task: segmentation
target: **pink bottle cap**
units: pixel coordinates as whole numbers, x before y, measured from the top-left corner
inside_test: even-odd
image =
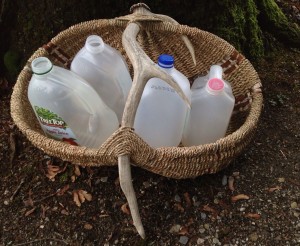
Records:
[[[213,78],[209,80],[207,86],[210,91],[215,92],[219,92],[223,90],[224,86],[224,81],[220,79],[216,78]]]

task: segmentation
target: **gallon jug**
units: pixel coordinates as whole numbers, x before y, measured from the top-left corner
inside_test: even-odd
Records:
[[[93,87],[103,100],[117,115],[119,122],[121,122],[126,100],[130,90],[132,82],[127,66],[126,62],[118,51],[103,42],[102,38],[96,35],[91,35],[86,40],[85,45],[75,56],[71,64],[71,70],[79,75],[87,81]]]
[[[190,146],[211,143],[225,136],[234,106],[235,99],[232,93],[231,86],[227,82],[222,79],[222,67],[218,65],[213,65],[210,69],[209,75],[197,78],[194,82],[192,87],[191,106],[190,114],[187,120],[184,130],[182,142],[184,146]]]
[[[74,145],[79,145],[94,148],[99,148],[102,143],[118,128],[118,120],[116,115],[102,100],[94,89],[84,80],[74,73],[58,66],[54,66],[48,58],[44,57],[40,57],[33,60],[31,65],[33,73],[28,89],[28,98],[42,128],[46,135],[57,140],[61,140]]]
[[[155,148],[167,146],[178,146],[180,143],[187,114],[189,109],[187,105],[174,89],[164,81],[158,78],[152,78],[147,83],[144,89],[137,111],[134,124],[134,128],[137,134],[143,138],[149,145]],[[158,66],[167,73],[173,77],[187,97],[190,101],[191,96],[189,80],[180,72],[174,68],[174,60],[172,56],[168,55],[160,55],[158,61]]]

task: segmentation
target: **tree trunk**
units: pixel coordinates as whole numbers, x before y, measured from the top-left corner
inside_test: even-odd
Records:
[[[298,48],[300,47],[300,30],[299,25],[290,21],[278,6],[274,0],[206,0],[198,1],[194,0],[188,1],[173,0],[171,1],[150,0],[145,2],[151,8],[153,12],[168,15],[176,20],[180,23],[201,28],[222,37],[251,59],[257,58],[263,56],[274,41],[274,38],[287,45]],[[19,70],[19,59],[10,54],[23,54],[23,64],[33,52],[35,50],[59,32],[74,24],[84,21],[101,18],[113,18],[118,16],[127,14],[131,5],[137,2],[135,0],[121,1],[116,0],[106,1],[92,0],[79,2],[74,0],[62,1],[33,0],[29,1],[18,0],[14,1],[7,1],[3,0],[0,13],[0,29],[1,35],[6,38],[1,41],[1,54],[0,71],[2,75],[6,66],[6,72],[15,74],[16,69]]]

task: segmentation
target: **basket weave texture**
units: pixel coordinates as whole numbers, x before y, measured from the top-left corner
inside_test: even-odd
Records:
[[[236,101],[235,108],[226,137],[211,144],[189,147],[168,147],[153,149],[138,136],[133,129],[126,127],[121,127],[115,132],[97,149],[69,145],[65,143],[48,138],[44,135],[39,125],[28,100],[27,93],[28,85],[32,74],[27,64],[20,73],[13,91],[11,99],[11,116],[18,127],[31,143],[48,154],[79,165],[92,166],[117,165],[119,155],[129,155],[133,164],[163,176],[175,178],[188,178],[195,177],[208,173],[214,173],[226,167],[244,150],[251,140],[256,130],[263,102],[260,79],[250,62],[231,45],[224,40],[210,33],[192,27],[161,22],[145,22],[141,27],[137,40],[148,56],[155,62],[161,53],[173,54],[176,68],[192,80],[199,75],[205,75],[212,64],[219,64],[223,67],[225,79],[231,84]],[[28,60],[28,64],[35,58],[41,56],[47,56],[54,64],[68,68],[73,57],[84,45],[86,38],[92,34],[100,35],[106,43],[119,50],[126,60],[132,74],[132,68],[122,44],[122,35],[127,23],[118,19],[104,19],[80,23],[69,28],[55,36],[48,44],[38,49]],[[187,49],[180,37],[182,35],[186,35],[194,46],[197,64],[195,66]]]

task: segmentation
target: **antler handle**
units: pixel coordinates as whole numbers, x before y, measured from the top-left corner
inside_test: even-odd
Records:
[[[156,64],[149,58],[137,42],[136,39],[140,29],[140,24],[143,20],[162,21],[170,21],[171,17],[164,17],[160,15],[156,15],[151,13],[149,8],[143,4],[139,4],[132,7],[133,14],[119,19],[128,20],[129,22],[122,36],[122,42],[126,52],[133,66],[134,74],[132,86],[128,96],[123,115],[122,122],[122,127],[133,127],[136,113],[144,88],[148,80],[154,77],[157,77],[163,80],[173,87],[188,105],[191,104],[179,86],[169,74],[158,68]],[[142,238],[145,238],[145,233],[140,216],[136,197],[132,183],[131,174],[130,157],[127,155],[122,155],[118,157],[118,163],[120,182],[121,187],[128,202],[135,227]]]

